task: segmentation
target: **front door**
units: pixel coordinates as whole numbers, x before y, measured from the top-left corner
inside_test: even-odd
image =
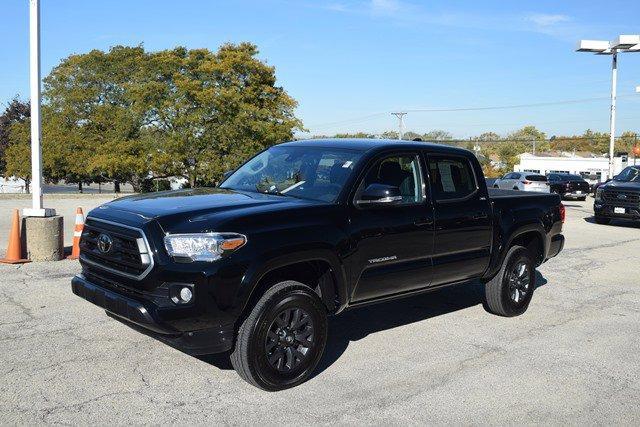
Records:
[[[435,210],[435,228],[433,285],[463,281],[480,276],[488,266],[490,259],[490,252],[492,236],[490,204],[483,187],[478,186],[478,181],[483,176],[477,172],[468,158],[461,156],[446,156],[430,156],[428,162],[430,186],[433,195]]]
[[[417,152],[386,155],[372,163],[358,186],[354,199],[350,205],[350,234],[356,251],[352,271],[352,281],[356,284],[352,291],[351,301],[360,302],[427,287],[431,282],[433,242],[433,208],[425,193],[425,184],[422,161]],[[380,184],[398,187],[402,196],[402,200],[387,206],[358,204],[359,196],[370,184]]]

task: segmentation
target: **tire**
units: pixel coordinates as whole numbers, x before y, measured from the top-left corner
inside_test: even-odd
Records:
[[[499,186],[498,185],[494,185],[493,188],[495,189],[499,189]]]
[[[513,190],[515,191],[519,191],[519,188],[518,187],[514,187]]]
[[[595,221],[597,224],[606,225],[610,224],[611,220],[611,218],[604,217],[600,216],[595,216]]]
[[[528,307],[535,289],[535,265],[533,256],[527,249],[521,246],[513,246],[508,251],[505,257],[500,271],[489,281],[485,285],[485,308],[490,312],[497,315],[508,317],[518,316],[524,313]],[[512,282],[512,274],[523,265],[527,266],[524,274],[515,274],[518,279],[522,278],[522,282],[516,281]]]
[[[234,349],[230,357],[232,365],[241,378],[253,385],[266,391],[278,391],[296,386],[307,380],[313,373],[324,351],[327,337],[327,312],[326,308],[316,293],[306,285],[293,281],[286,281],[276,284],[265,292],[239,327]]]

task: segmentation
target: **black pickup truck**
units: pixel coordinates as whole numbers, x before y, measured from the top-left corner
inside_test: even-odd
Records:
[[[595,196],[594,207],[595,221],[599,224],[609,224],[612,218],[640,220],[640,166],[629,166],[611,180],[601,185],[596,189]]]
[[[230,360],[240,376],[257,387],[273,391],[295,386],[310,377],[323,353],[327,337],[327,316],[376,302],[410,296],[447,286],[479,280],[486,284],[486,309],[501,316],[516,316],[526,311],[536,286],[535,268],[560,252],[564,244],[562,229],[565,212],[558,195],[487,189],[479,163],[470,151],[430,143],[381,140],[311,140],[285,143],[259,153],[228,176],[218,188],[200,188],[125,197],[100,206],[89,213],[80,242],[82,273],[72,279],[72,290],[77,295],[105,309],[110,316],[192,355],[230,351]]]

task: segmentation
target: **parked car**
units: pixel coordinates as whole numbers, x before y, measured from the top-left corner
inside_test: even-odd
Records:
[[[390,299],[408,297],[450,285],[479,280],[483,282],[487,310],[501,316],[518,316],[526,311],[536,286],[535,268],[563,250],[562,226],[565,212],[558,195],[530,194],[488,190],[477,158],[467,150],[429,143],[355,139],[299,141],[273,146],[260,153],[237,169],[217,188],[201,188],[122,197],[90,211],[80,241],[82,273],[72,278],[72,292],[106,310],[108,315],[193,355],[230,351],[231,364],[243,379],[265,390],[279,390],[298,385],[309,378],[321,358],[328,338],[327,316]],[[383,353],[369,357],[389,357]]]
[[[590,184],[579,175],[565,174],[555,174],[553,173],[548,175],[548,179],[551,192],[558,194],[563,198],[580,200],[584,201],[589,193],[590,191]]]
[[[513,172],[507,174],[495,181],[493,187],[501,189],[510,190],[529,191],[536,192],[549,193],[549,187],[547,182],[547,178],[543,175],[523,172]]]
[[[640,166],[629,166],[611,180],[603,184],[596,189],[594,207],[595,221],[599,224],[609,224],[612,218],[633,219],[640,219]]]

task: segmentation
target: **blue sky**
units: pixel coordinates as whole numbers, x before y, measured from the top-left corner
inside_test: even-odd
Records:
[[[279,82],[299,103],[297,114],[313,134],[364,130],[372,133],[397,128],[396,120],[387,113],[395,110],[482,107],[526,104],[608,97],[610,88],[610,57],[573,52],[577,41],[582,38],[610,40],[619,34],[640,34],[640,1],[524,1],[306,0],[163,1],[159,0],[97,1],[41,0],[43,75],[68,55],[119,44],[136,45],[142,42],[149,51],[179,46],[216,48],[223,42],[251,41],[259,46],[262,59],[275,66]],[[580,133],[586,128],[608,131],[608,100],[503,110],[409,113],[405,128],[421,132],[442,128],[461,138],[492,130],[503,134],[526,124],[534,124],[550,135]],[[0,55],[0,103],[5,103],[15,95],[28,96],[28,0],[3,0],[0,35],[4,43]],[[620,54],[619,75],[618,130],[640,131],[640,95],[633,91],[640,82],[640,53]]]

